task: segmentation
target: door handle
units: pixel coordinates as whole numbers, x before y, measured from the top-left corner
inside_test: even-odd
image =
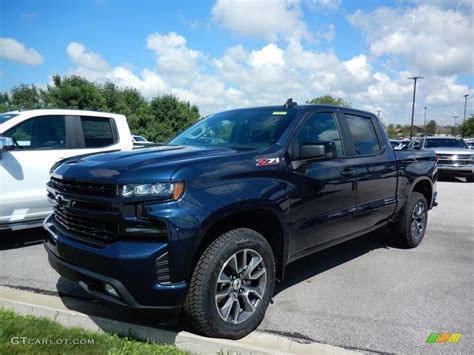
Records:
[[[346,168],[345,170],[341,171],[341,173],[340,174],[345,177],[349,177],[354,175],[354,169],[350,168]]]

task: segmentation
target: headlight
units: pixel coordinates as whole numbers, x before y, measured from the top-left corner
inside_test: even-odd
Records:
[[[179,199],[182,195],[184,191],[184,182],[177,182],[175,183],[166,183],[144,184],[130,184],[122,185],[120,191],[120,195],[124,197],[147,196],[153,196],[165,198],[173,200]]]

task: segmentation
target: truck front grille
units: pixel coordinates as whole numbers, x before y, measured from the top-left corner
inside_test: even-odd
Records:
[[[66,230],[83,237],[87,240],[94,241],[98,241],[104,243],[110,243],[114,241],[118,238],[118,224],[109,224],[71,215],[55,207],[54,213],[54,217],[57,223]]]
[[[108,196],[112,197],[117,196],[117,185],[113,184],[101,184],[95,183],[81,182],[70,180],[59,179],[52,177],[49,183],[51,187],[57,190],[68,193],[72,193],[87,194],[99,196]]]

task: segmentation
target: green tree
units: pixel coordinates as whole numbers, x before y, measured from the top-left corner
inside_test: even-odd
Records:
[[[42,103],[40,90],[33,85],[28,85],[22,84],[15,87],[10,91],[10,95],[2,94],[3,98],[1,100],[3,105],[6,105],[5,109],[12,110],[24,109],[40,108],[42,107]]]
[[[437,128],[437,124],[435,120],[430,120],[426,125],[426,135],[434,135],[436,132]]]
[[[54,108],[104,111],[122,114],[126,116],[132,133],[142,135],[151,140],[158,142],[164,142],[199,118],[200,114],[198,108],[188,102],[181,101],[172,95],[166,95],[155,98],[150,101],[146,100],[137,89],[129,88],[121,88],[110,82],[102,85],[77,76],[63,77],[56,74],[53,78],[53,84],[48,86],[46,90],[40,90],[33,86],[21,85],[12,89],[9,93],[0,93],[0,108],[1,112],[22,108]]]
[[[307,103],[313,104],[317,104],[332,105],[346,107],[351,107],[351,103],[347,101],[342,98],[336,98],[330,95],[326,95],[318,97],[317,97],[307,101]]]
[[[390,139],[394,139],[398,137],[398,133],[396,129],[395,128],[394,124],[389,124],[386,129],[386,132],[388,136]]]
[[[470,117],[466,119],[464,123],[462,123],[459,127],[459,134],[460,134],[465,137],[474,137],[474,115],[471,115]]]
[[[150,111],[152,119],[148,121],[145,127],[149,137],[156,142],[164,142],[189,125],[198,119],[200,115],[197,106],[192,105],[188,102],[179,101],[174,95],[164,95],[153,99],[150,103]]]
[[[0,113],[6,112],[11,110],[11,104],[9,96],[7,92],[4,92],[0,93]]]
[[[46,107],[52,108],[73,109],[87,110],[104,111],[107,107],[104,98],[98,85],[78,76],[65,77],[61,78],[58,74],[53,77],[54,86],[48,85],[47,90],[42,92],[43,99]]]

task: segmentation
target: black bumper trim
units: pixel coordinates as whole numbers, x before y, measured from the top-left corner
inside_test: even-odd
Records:
[[[108,303],[113,303],[113,304],[137,310],[156,310],[164,313],[177,314],[181,311],[182,305],[170,306],[154,306],[142,305],[137,302],[120,281],[79,267],[66,262],[55,255],[48,246],[48,242],[44,241],[44,246],[48,254],[48,259],[49,263],[59,274],[72,281],[77,283],[89,293],[95,297]],[[119,295],[120,299],[95,290],[86,282],[89,280],[103,284],[107,283],[113,286]]]

